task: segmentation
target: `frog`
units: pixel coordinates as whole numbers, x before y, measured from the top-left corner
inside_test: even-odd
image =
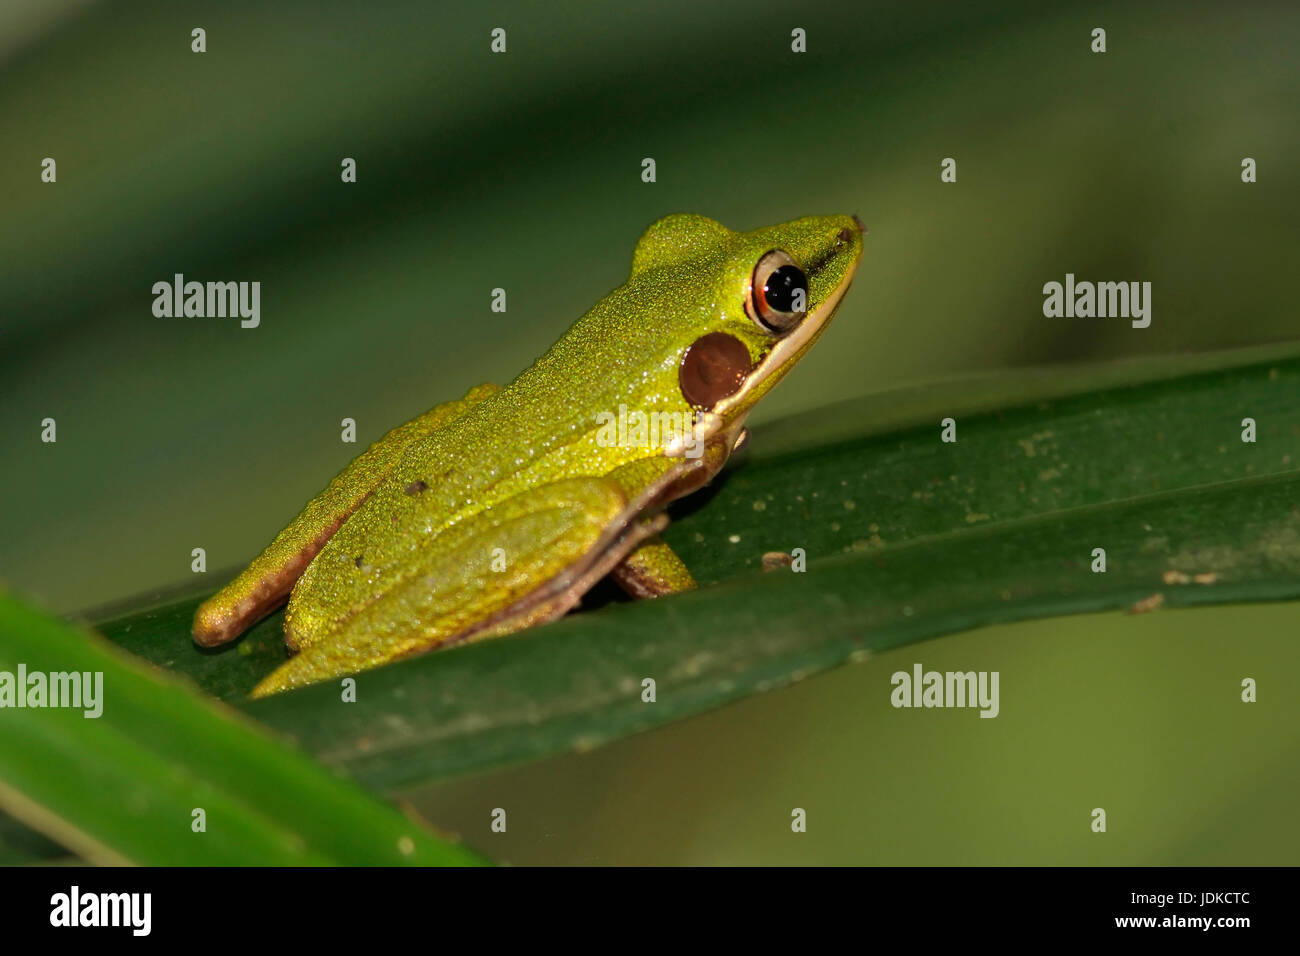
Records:
[[[250,696],[261,697],[355,674],[413,655],[522,631],[554,620],[573,610],[596,583],[609,576],[634,599],[662,598],[696,588],[694,576],[663,538],[669,504],[707,485],[748,438],[747,416],[818,340],[841,305],[862,258],[866,228],[857,215],[810,216],[748,231],[734,231],[704,215],[678,212],[651,223],[635,244],[629,278],[583,314],[551,348],[505,387],[485,383],[388,431],[336,475],[243,571],[196,609],[191,636],[201,649],[227,644],[287,602],[283,627],[288,658],[254,687]],[[668,423],[655,441],[644,440],[644,429],[611,429],[611,417],[630,414]]]

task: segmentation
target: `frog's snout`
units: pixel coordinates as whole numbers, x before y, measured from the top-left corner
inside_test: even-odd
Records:
[[[842,246],[851,242],[853,238],[853,229],[854,227],[860,235],[865,235],[867,228],[858,215],[854,214],[850,217],[853,223],[853,228],[844,227],[839,230],[838,237],[838,245]]]

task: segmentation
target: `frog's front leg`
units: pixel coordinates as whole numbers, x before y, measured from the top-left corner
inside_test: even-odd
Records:
[[[680,557],[657,535],[637,548],[611,572],[611,577],[632,597],[641,599],[664,596],[696,588],[697,584]]]
[[[693,460],[678,458],[655,458],[638,461],[617,469],[611,477],[625,487],[630,497],[638,492],[661,506],[698,489],[709,482],[725,463],[732,449],[741,447],[748,430],[738,426],[734,430],[718,434],[708,441],[701,455]],[[660,536],[654,536],[635,549],[611,572],[611,576],[626,593],[639,599],[665,596],[697,588],[697,583],[682,560]]]
[[[231,640],[286,600],[294,585],[313,558],[387,474],[411,443],[425,436],[500,390],[497,385],[485,384],[470,390],[463,399],[440,404],[422,415],[388,432],[338,474],[242,573],[198,608],[193,625],[193,639],[201,646],[217,646]]]

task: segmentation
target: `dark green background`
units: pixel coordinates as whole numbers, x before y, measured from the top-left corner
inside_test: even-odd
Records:
[[[358,449],[339,442],[339,419],[356,418],[359,443],[482,380],[507,381],[626,273],[636,236],[655,217],[689,209],[745,229],[810,213],[857,212],[870,228],[862,269],[833,329],[752,419],[756,423],[868,392],[998,368],[1200,350],[1296,338],[1297,187],[1300,10],[1284,4],[997,4],[573,3],[79,4],[22,0],[0,13],[0,465],[7,501],[0,529],[0,580],[66,613],[189,577],[190,548],[205,547],[213,571],[245,561]],[[428,817],[492,855],[520,862],[1300,862],[1300,837],[1291,815],[1300,772],[1300,705],[1280,681],[1298,665],[1294,604],[1056,620],[996,628],[908,648],[609,748],[454,783],[411,797]],[[1001,670],[1002,716],[889,708],[889,674],[921,660],[928,668]],[[1069,272],[1083,279],[1152,281],[1154,320],[1145,331],[1116,320],[1043,318],[1041,285]],[[243,331],[233,319],[155,319],[150,286],[178,271],[193,279],[261,281],[262,327]],[[1236,702],[1241,676],[1261,679],[1259,704]],[[510,833],[487,835],[488,812],[508,808]],[[789,834],[790,807],[809,809],[809,834]],[[1111,832],[1090,834],[1088,811],[1107,807]],[[509,53],[489,54],[489,30],[508,30]],[[341,157],[357,158],[358,183],[339,182]],[[38,441],[43,417],[58,419],[58,444]],[[1241,157],[1258,160],[1259,183],[1240,182]],[[808,54],[789,53],[791,28],[807,30]],[[509,312],[490,312],[490,289],[508,289]],[[958,183],[940,183],[939,161],[957,158]],[[1094,26],[1107,28],[1109,53],[1089,52]],[[58,184],[38,180],[43,157],[58,160]],[[189,52],[194,26],[208,30],[208,53]],[[640,182],[644,156],[658,161],[658,183]]]

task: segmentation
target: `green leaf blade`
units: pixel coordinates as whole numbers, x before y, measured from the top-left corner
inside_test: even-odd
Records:
[[[0,804],[10,813],[93,861],[182,865],[450,864],[476,862],[474,854],[430,836],[409,820],[275,740],[229,708],[203,699],[177,681],[127,659],[95,638],[0,595],[0,670],[16,674],[21,663],[29,673],[73,672],[102,675],[102,714],[87,718],[84,708],[6,707],[0,711]],[[190,828],[195,808],[205,811],[206,830],[196,833]]]
[[[681,503],[665,536],[706,587],[668,600],[601,607],[530,632],[410,659],[358,676],[358,703],[338,708],[334,686],[314,687],[252,703],[246,691],[284,658],[280,613],[259,624],[232,650],[208,656],[188,646],[188,627],[197,599],[105,624],[105,633],[137,653],[189,672],[208,690],[290,737],[328,764],[378,789],[395,790],[497,764],[592,746],[812,674],[867,653],[994,622],[1112,609],[1144,610],[1236,601],[1290,600],[1300,595],[1300,360],[1289,345],[1264,361],[1235,367],[1233,355],[1207,359],[1191,374],[1139,382],[1118,380],[1112,368],[1097,370],[1098,390],[1081,392],[1082,372],[1063,377],[1061,398],[1044,394],[1040,372],[1025,391],[1034,401],[1002,410],[979,408],[980,396],[950,390],[912,398],[892,423],[879,396],[837,408],[831,427],[816,413],[756,434],[753,451],[711,488]],[[807,572],[760,571],[763,552],[805,549]],[[941,443],[938,410],[953,407],[959,441]],[[1257,421],[1257,442],[1241,442],[1241,420]],[[643,679],[656,680],[657,702],[641,702]],[[1091,571],[1094,547],[1106,550],[1107,572]],[[859,434],[845,432],[844,421],[857,421]]]

